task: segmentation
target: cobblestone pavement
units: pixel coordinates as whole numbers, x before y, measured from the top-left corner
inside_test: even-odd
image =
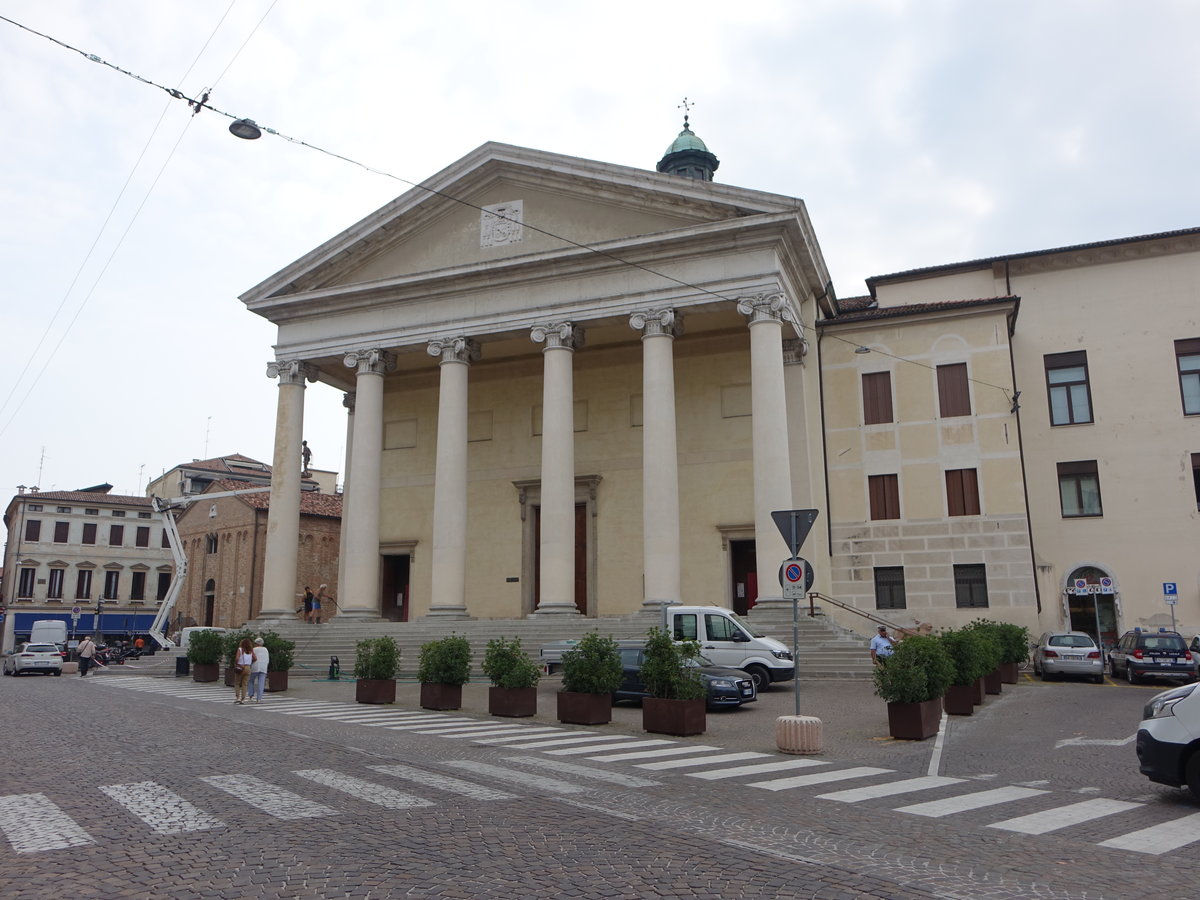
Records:
[[[462,712],[432,714],[419,709],[413,686],[403,685],[394,708],[354,705],[351,685],[293,679],[291,689],[256,706],[235,706],[228,689],[181,679],[138,677],[111,670],[85,679],[4,678],[0,690],[8,760],[0,784],[0,879],[6,897],[513,897],[1090,898],[1127,895],[1108,886],[1138,883],[1162,898],[1194,896],[1200,840],[1200,804],[1138,776],[1128,738],[1152,689],[1029,682],[1011,687],[972,717],[951,722],[941,745],[889,741],[879,703],[861,682],[802,685],[802,711],[825,721],[826,752],[809,758],[783,755],[774,750],[773,717],[793,710],[792,696],[777,689],[741,711],[709,715],[709,733],[687,740],[645,735],[635,708],[618,708],[614,725],[590,729],[563,728],[552,718],[554,682],[547,682],[535,720],[501,720],[487,716],[483,686],[469,686]]]

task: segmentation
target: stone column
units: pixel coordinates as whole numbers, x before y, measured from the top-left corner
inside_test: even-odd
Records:
[[[339,599],[344,595],[345,585],[345,550],[347,543],[346,531],[349,515],[348,495],[351,475],[355,403],[355,393],[348,392],[343,395],[343,405],[347,410],[347,424],[344,465],[342,483],[342,514],[339,533],[339,563],[335,599]],[[335,607],[328,611],[322,610],[323,616],[330,619],[334,614]]]
[[[432,589],[429,616],[467,618],[465,582],[467,527],[468,374],[470,363],[480,357],[478,344],[466,337],[460,338],[431,341],[426,349],[429,354],[440,358],[439,408],[437,435],[432,547]]]
[[[637,311],[630,318],[630,326],[643,332],[643,540],[644,592],[643,607],[658,609],[665,603],[678,603],[680,599],[680,538],[677,437],[673,364],[673,339],[682,332],[682,322],[673,309]]]
[[[352,440],[351,477],[346,497],[351,514],[348,518],[341,555],[345,570],[343,595],[337,598],[340,615],[344,617],[379,618],[380,562],[379,552],[383,391],[384,374],[394,368],[394,356],[381,349],[370,349],[346,354],[344,365],[356,370],[354,431]]]
[[[258,619],[293,619],[298,605],[297,570],[298,566],[300,498],[302,460],[301,456],[305,382],[315,380],[316,370],[301,360],[271,362],[266,376],[278,379],[277,417],[266,536],[262,602]]]
[[[540,593],[537,614],[579,614],[575,601],[575,518],[573,394],[573,351],[583,345],[583,331],[569,322],[533,327],[530,334],[533,341],[545,344],[542,428],[540,558]]]
[[[752,427],[756,556],[759,602],[782,602],[782,592],[778,585],[778,566],[791,552],[774,523],[770,512],[793,508],[783,356],[783,323],[794,319],[782,293],[739,298],[738,311],[749,318],[751,346]]]

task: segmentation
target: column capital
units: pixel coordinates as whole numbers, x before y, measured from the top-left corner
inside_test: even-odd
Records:
[[[643,338],[662,335],[673,338],[683,334],[683,317],[673,308],[651,308],[634,311],[630,316],[629,324],[634,330],[643,331]]]
[[[481,355],[481,350],[477,341],[464,336],[452,338],[444,338],[432,340],[428,343],[427,352],[431,357],[440,357],[440,363],[446,363],[453,362],[469,364],[479,359]]]
[[[781,292],[754,295],[739,298],[737,304],[738,312],[749,317],[749,326],[768,321],[796,323],[796,319],[788,305],[785,295]]]
[[[380,348],[371,348],[373,349],[354,351],[346,354],[343,361],[345,366],[356,370],[356,374],[360,375],[369,374],[383,375],[395,368],[395,359],[394,355]]]
[[[582,328],[569,322],[563,322],[533,326],[531,330],[531,339],[536,343],[546,343],[546,350],[559,348],[570,350],[575,350],[584,346],[585,333]]]
[[[306,380],[310,382],[316,382],[318,370],[313,366],[301,360],[276,360],[268,363],[266,375],[270,378],[279,378],[279,385],[290,384],[303,384]]]
[[[356,399],[356,392],[347,392],[343,394],[342,405],[348,410],[350,414],[354,414]]]

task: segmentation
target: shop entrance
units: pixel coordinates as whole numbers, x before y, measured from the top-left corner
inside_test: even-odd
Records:
[[[1084,566],[1076,569],[1069,577],[1066,588],[1066,603],[1070,630],[1083,632],[1091,635],[1098,645],[1107,648],[1115,643],[1119,635],[1116,605],[1116,595],[1108,572],[1093,566]],[[1077,588],[1076,581],[1083,579],[1087,583],[1084,591]]]
[[[746,615],[756,603],[758,594],[757,577],[756,544],[752,538],[745,540],[729,540],[729,547],[732,578],[732,609],[739,615]]]

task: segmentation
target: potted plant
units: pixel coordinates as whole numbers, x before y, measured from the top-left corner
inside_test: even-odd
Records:
[[[641,675],[644,686],[650,695],[643,700],[643,727],[647,732],[683,736],[703,733],[706,728],[706,710],[705,689],[696,667],[688,664],[699,654],[699,644],[693,641],[675,642],[669,633],[654,626],[649,631],[644,650]]]
[[[356,701],[360,703],[387,704],[395,702],[396,692],[395,680],[400,660],[400,650],[392,636],[381,636],[357,642],[354,672],[356,679]]]
[[[288,690],[288,673],[294,662],[294,653],[295,643],[282,637],[273,631],[265,631],[260,635],[269,654],[266,689],[270,692],[282,692]]]
[[[462,687],[470,678],[471,649],[466,637],[453,634],[421,646],[417,680],[421,683],[420,704],[422,708],[437,710],[461,709]]]
[[[234,687],[234,660],[243,639],[249,639],[252,644],[257,634],[247,629],[240,629],[236,631],[227,631],[222,635],[223,647],[222,654],[225,664],[224,682],[227,687]]]
[[[218,680],[220,672],[220,661],[223,655],[224,645],[223,635],[219,632],[208,630],[198,630],[190,635],[188,643],[187,657],[192,667],[193,680],[197,682],[214,682]]]
[[[1030,640],[1029,630],[1025,627],[1010,623],[997,623],[996,627],[1001,649],[1001,659],[999,669],[1002,683],[1017,684],[1019,665],[1029,660]]]
[[[898,739],[923,740],[938,734],[942,709],[942,698],[955,676],[954,664],[941,640],[932,636],[910,635],[899,641],[885,664],[874,668],[875,693],[887,702],[889,729],[891,736]]]
[[[557,718],[562,723],[587,725],[606,724],[612,720],[612,694],[620,685],[623,677],[622,666],[615,641],[594,631],[584,636],[573,648],[562,654],[562,687],[557,696]]]
[[[968,624],[967,628],[975,631],[984,641],[985,657],[990,664],[983,677],[984,689],[987,694],[1000,694],[1002,690],[1002,682],[1000,668],[1004,643],[1000,630],[1000,623],[985,619],[978,619]]]
[[[542,670],[522,651],[519,637],[510,641],[501,637],[488,642],[482,667],[484,673],[492,682],[489,692],[489,715],[509,717],[525,717],[535,715],[537,706],[537,686]]]
[[[947,713],[953,715],[972,715],[974,706],[982,702],[982,677],[992,666],[992,660],[986,643],[975,629],[947,630],[939,638],[955,666],[954,677],[944,697],[944,708]]]

